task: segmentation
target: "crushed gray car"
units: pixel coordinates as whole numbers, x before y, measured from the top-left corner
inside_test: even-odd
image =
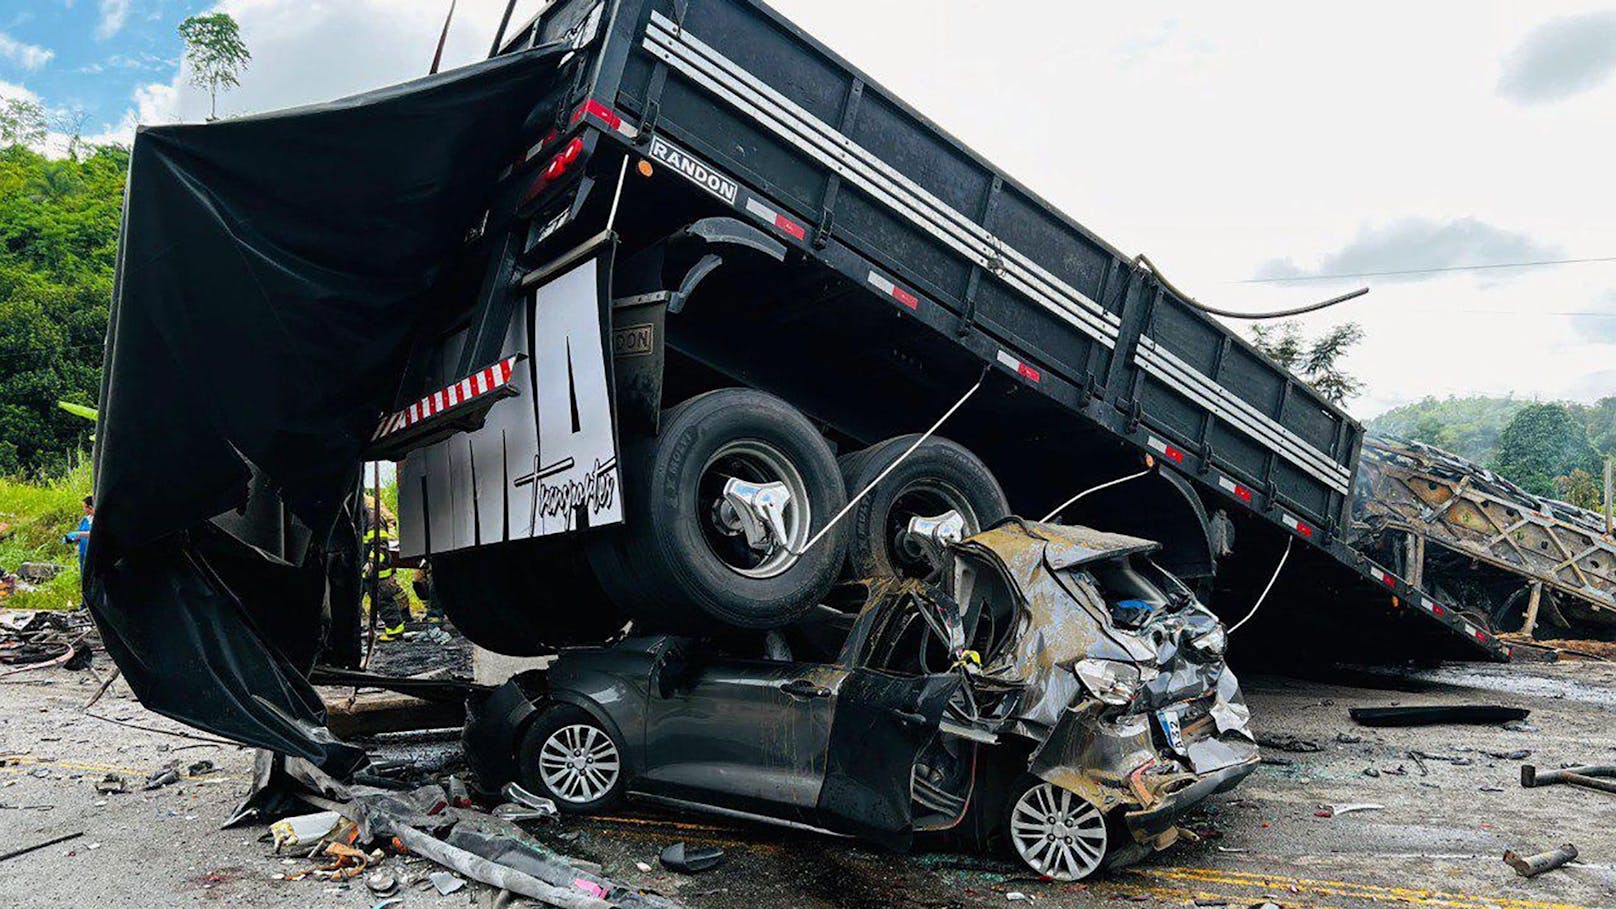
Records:
[[[780,632],[720,640],[638,635],[608,647],[565,650],[547,671],[522,675],[473,708],[467,729],[468,757],[485,785],[513,777],[574,814],[601,810],[624,797],[855,836],[903,848],[917,835],[946,832],[981,849],[1007,848],[1038,873],[1068,881],[1135,860],[1176,840],[1178,818],[1204,798],[1238,784],[1259,761],[1236,678],[1225,666],[1223,627],[1181,583],[1151,563],[1152,541],[1080,528],[1010,520],[949,547],[940,583],[884,578],[845,585],[802,621]]]

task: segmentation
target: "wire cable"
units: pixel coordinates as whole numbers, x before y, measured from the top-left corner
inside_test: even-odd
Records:
[[[1292,309],[1263,313],[1245,313],[1221,309],[1202,303],[1173,284],[1144,253],[1134,258],[1134,266],[1146,268],[1163,286],[1192,307],[1207,313],[1233,319],[1250,320],[1260,320],[1291,317],[1320,310],[1361,297],[1369,293],[1369,288],[1365,287],[1322,301]]]
[[[1226,630],[1225,635],[1231,635],[1253,617],[1265,600],[1278,578],[1287,560],[1294,541],[1294,537],[1288,537],[1284,551],[1272,576],[1248,613],[1238,622]]]
[[[1597,257],[1449,266],[1437,266],[1397,270],[1328,274],[1306,274],[1284,277],[1254,278],[1236,282],[1246,284],[1284,283],[1376,277],[1386,277],[1513,268],[1541,267],[1577,264],[1616,262],[1616,256]]]
[[[1154,467],[1147,467],[1145,470],[1106,482],[1082,491],[1067,500],[1040,519],[1038,523],[1046,523],[1070,506],[1090,494],[1146,475],[1154,472]]]

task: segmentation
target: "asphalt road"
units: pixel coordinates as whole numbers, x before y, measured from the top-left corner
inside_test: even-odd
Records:
[[[1191,823],[1209,838],[1175,847],[1128,871],[1088,884],[1064,885],[1032,879],[1007,861],[942,853],[893,856],[847,842],[699,817],[630,810],[545,830],[557,849],[603,864],[607,874],[675,896],[692,908],[1004,906],[1018,892],[1045,906],[1089,906],[1104,902],[1243,907],[1268,899],[1287,907],[1352,907],[1401,903],[1434,909],[1572,909],[1616,904],[1616,796],[1561,787],[1522,790],[1517,759],[1488,756],[1530,749],[1527,761],[1547,766],[1616,761],[1616,665],[1585,664],[1457,667],[1420,674],[1416,691],[1396,690],[1369,676],[1327,680],[1253,677],[1246,680],[1257,729],[1266,737],[1294,737],[1318,744],[1318,752],[1264,751],[1273,760]],[[53,670],[6,678],[0,691],[0,852],[81,830],[75,840],[0,862],[0,902],[15,907],[234,906],[373,906],[379,900],[361,885],[276,879],[311,863],[274,856],[260,829],[218,830],[247,789],[250,752],[125,728],[87,717],[80,708],[95,686],[84,673]],[[1346,715],[1350,705],[1480,702],[1512,704],[1532,709],[1530,730],[1475,727],[1376,730],[1356,727]],[[490,895],[473,886],[445,897],[418,889],[431,865],[391,858],[383,865],[411,879],[398,906],[485,906]],[[675,840],[723,846],[728,860],[719,869],[694,877],[656,869],[656,853]],[[1499,858],[1506,848],[1537,850],[1575,842],[1582,861],[1532,880],[1519,878]],[[206,758],[219,770],[151,792],[137,791],[145,775],[172,760],[184,766]],[[97,707],[98,714],[162,729],[181,728],[143,711],[119,685]],[[137,792],[99,795],[93,785],[107,773],[123,774]],[[1317,817],[1321,804],[1375,803],[1385,807],[1332,817]]]

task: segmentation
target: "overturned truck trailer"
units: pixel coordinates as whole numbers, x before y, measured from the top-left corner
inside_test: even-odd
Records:
[[[211,124],[144,129],[135,142],[97,450],[100,505],[86,592],[114,655],[148,705],[199,726],[336,766],[357,756],[325,733],[306,673],[323,643],[353,641],[359,613],[354,496],[363,459],[398,460],[404,554],[428,558],[449,616],[479,645],[518,655],[615,636],[624,626],[691,633],[782,628],[815,607],[839,578],[927,574],[931,548],[985,529],[1014,511],[1161,541],[1160,561],[1229,618],[1246,611],[1285,559],[1266,605],[1241,632],[1252,654],[1506,657],[1494,636],[1346,544],[1362,427],[1163,282],[972,152],[767,7],[743,0],[564,0],[550,5],[477,66],[328,105]]]
[[[1427,444],[1390,437],[1371,437],[1365,444],[1355,509],[1359,529],[1356,545],[1371,556],[1397,568],[1402,576],[1472,610],[1476,621],[1498,631],[1537,630],[1570,636],[1609,637],[1616,632],[1616,541],[1604,516],[1568,504],[1533,495],[1485,468]]]

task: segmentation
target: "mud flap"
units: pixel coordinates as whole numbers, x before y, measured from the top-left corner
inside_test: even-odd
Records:
[[[612,362],[608,358],[611,317],[609,305],[613,247],[608,243],[580,260],[562,267],[532,291],[511,320],[500,359],[518,358],[512,383],[517,391],[491,406],[481,428],[410,452],[400,469],[401,551],[405,557],[428,556],[486,545],[540,537],[620,523],[623,515],[612,402]],[[441,353],[445,364],[459,359],[452,342]]]
[[[825,777],[817,808],[831,829],[865,838],[897,850],[909,847],[915,819],[912,794],[914,765],[938,735],[944,708],[963,681],[959,675],[900,676],[862,668],[851,671],[838,691]]]

